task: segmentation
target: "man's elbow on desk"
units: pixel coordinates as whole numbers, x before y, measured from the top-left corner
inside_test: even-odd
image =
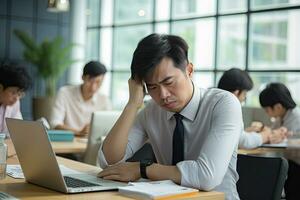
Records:
[[[200,190],[206,191],[210,191],[214,189],[216,187],[221,184],[224,178],[224,174],[220,173],[214,172],[208,169],[204,170],[197,167],[197,163],[193,161],[184,161],[177,164],[179,170],[181,174],[181,185],[188,187],[196,188]]]

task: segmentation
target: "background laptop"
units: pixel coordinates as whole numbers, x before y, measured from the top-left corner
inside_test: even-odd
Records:
[[[111,129],[121,114],[121,111],[115,111],[109,110],[111,111],[98,111],[93,113],[92,115],[90,132],[88,136],[88,143],[84,158],[84,162],[89,164],[96,165],[97,163],[97,157],[100,146],[104,138],[108,133]]]
[[[121,182],[104,180],[95,176],[89,175],[84,173],[78,174],[71,174],[65,175],[61,173],[60,169],[47,134],[42,122],[18,120],[19,119],[12,119],[6,118],[7,126],[13,143],[22,169],[27,182],[35,184],[65,193],[73,193],[94,191],[115,190],[120,186],[123,186],[127,184]]]

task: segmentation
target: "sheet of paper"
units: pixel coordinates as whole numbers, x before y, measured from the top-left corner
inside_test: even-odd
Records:
[[[7,165],[7,172],[6,172],[8,176],[12,176],[10,177],[18,179],[23,179],[25,178],[20,165]],[[61,172],[63,175],[74,174],[82,174],[82,172],[75,170],[69,168],[63,165],[59,165]]]
[[[278,148],[286,148],[287,146],[287,140],[286,138],[283,142],[275,144],[263,144],[262,147],[272,147],[275,148],[273,147]]]

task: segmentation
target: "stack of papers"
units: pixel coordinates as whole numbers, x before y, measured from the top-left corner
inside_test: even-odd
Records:
[[[119,193],[123,195],[135,198],[144,199],[153,199],[157,200],[162,199],[172,199],[182,197],[187,197],[196,195],[199,191],[195,189],[181,186],[176,184],[170,180],[165,180],[163,181],[139,182],[133,182],[128,184],[130,185],[122,187],[119,187]]]
[[[11,177],[17,179],[23,179],[25,178],[22,170],[21,166],[17,164],[18,165],[7,165],[7,169],[6,174]],[[74,174],[82,174],[82,172],[75,170],[69,168],[61,164],[59,166],[60,170],[63,175]]]

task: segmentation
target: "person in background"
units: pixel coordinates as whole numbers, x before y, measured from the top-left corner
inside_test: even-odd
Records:
[[[259,100],[261,105],[264,109],[268,116],[276,119],[273,125],[274,128],[282,126],[286,127],[290,131],[291,131],[293,135],[299,137],[300,133],[300,111],[292,97],[291,93],[285,85],[281,83],[274,83],[269,83],[264,90],[263,89],[259,96]],[[300,183],[300,165],[293,161],[289,159],[289,164],[288,177],[285,184],[285,192],[287,200],[296,200],[300,199],[299,187]]]
[[[131,77],[128,82],[129,86],[129,100],[121,115],[105,139],[99,151],[100,165],[104,170],[98,174],[101,178],[123,181],[134,181],[144,177],[153,180],[162,180],[169,179],[178,184],[207,191],[214,190],[224,192],[226,199],[234,200],[239,199],[236,187],[238,176],[236,171],[237,151],[239,136],[243,127],[241,107],[239,101],[231,93],[218,89],[201,89],[192,82],[193,64],[188,61],[188,45],[182,38],[174,35],[151,34],[140,41],[133,55],[131,66]],[[151,145],[158,163],[154,163],[150,160],[143,160],[139,162],[124,162],[130,157],[148,140]],[[152,99],[141,109],[145,94],[143,86],[147,88],[148,92]]]
[[[76,136],[86,136],[89,132],[91,116],[94,111],[105,110],[111,110],[111,104],[108,98],[104,95],[99,92],[101,86],[106,72],[107,71],[105,66],[99,62],[95,61],[90,61],[84,66],[82,78],[83,82],[81,85],[71,86],[65,86],[60,89],[57,95],[56,100],[53,107],[51,116],[50,121],[51,127],[55,129],[65,130],[69,130],[74,132]]]
[[[3,65],[1,63],[0,70],[0,133],[4,133],[8,136],[7,126],[6,125],[5,118],[13,118],[22,119],[22,115],[20,109],[20,100],[25,94],[26,90],[30,88],[31,84],[31,79],[25,68],[12,65],[13,64]]]
[[[282,126],[286,127],[290,131],[291,131],[295,134],[300,134],[300,110],[297,106],[291,95],[290,91],[288,89],[284,84],[280,83],[269,83],[264,90],[260,93],[259,98],[260,103],[263,108],[269,117],[275,118],[275,122],[273,124],[272,128],[277,128]]]
[[[284,139],[283,135],[287,132],[286,128],[280,127],[276,130],[272,130],[274,131],[273,135],[270,128],[266,126],[262,127],[259,123],[253,123],[253,126],[246,128],[241,134],[239,141],[239,148],[245,149],[249,149],[256,148],[260,146],[265,143],[279,143]],[[228,91],[234,94],[238,98],[241,103],[245,101],[248,90],[249,92],[253,87],[253,82],[251,78],[247,72],[243,70],[236,68],[232,68],[224,72],[224,73],[220,79],[218,84],[218,88]]]

